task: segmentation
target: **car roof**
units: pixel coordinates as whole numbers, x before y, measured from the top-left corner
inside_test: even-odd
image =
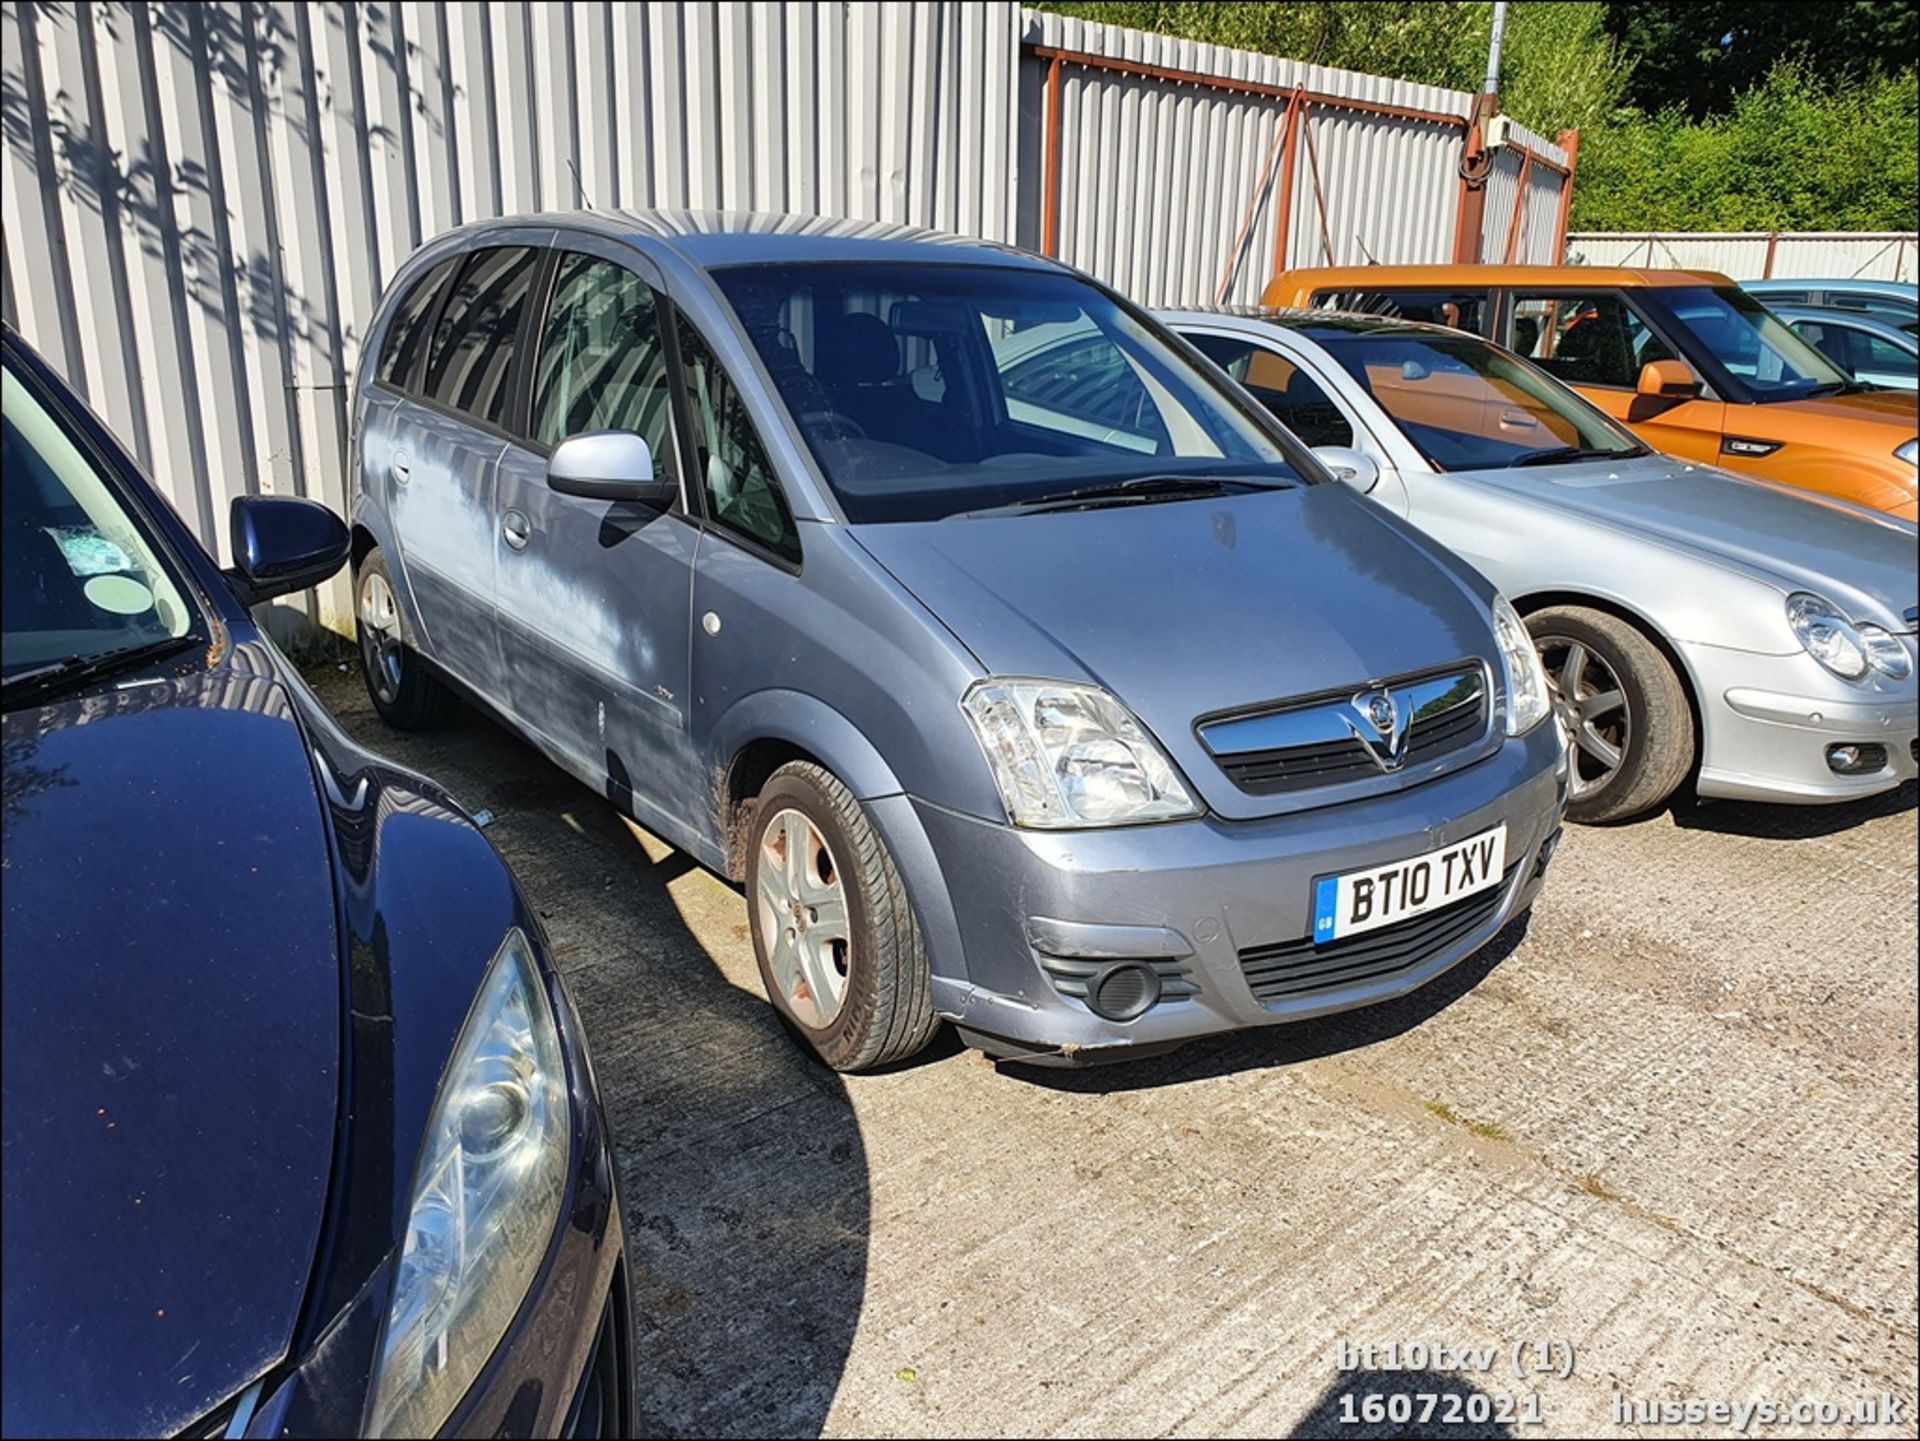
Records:
[[[1807,304],[1782,304],[1768,307],[1776,317],[1792,320],[1805,320],[1854,328],[1897,339],[1907,346],[1915,345],[1915,337],[1897,325],[1879,316],[1865,311]]]
[[[1654,269],[1565,265],[1421,264],[1303,268],[1281,272],[1267,287],[1290,294],[1313,289],[1359,289],[1509,286],[1547,286],[1590,285],[1639,288],[1693,286],[1731,286],[1735,283],[1723,273],[1704,269]]]
[[[1773,277],[1739,282],[1748,291],[1826,289],[1885,295],[1908,299],[1920,298],[1920,286],[1914,283],[1880,279],[1806,277],[1802,278]]]
[[[988,265],[1059,271],[1066,267],[1009,245],[884,222],[746,211],[606,210],[547,211],[475,222],[454,232],[468,238],[498,229],[544,226],[597,234],[630,243],[644,252],[666,251],[699,268],[779,262],[886,261]]]
[[[1481,336],[1452,327],[1368,313],[1319,308],[1223,305],[1155,310],[1156,318],[1171,326],[1222,317],[1264,323],[1313,338],[1364,335],[1427,335],[1487,343]]]

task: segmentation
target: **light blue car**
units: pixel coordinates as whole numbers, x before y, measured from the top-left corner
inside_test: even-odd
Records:
[[[1858,279],[1770,279],[1742,281],[1740,287],[1776,311],[1785,306],[1805,306],[1843,310],[1868,315],[1898,326],[1910,326],[1920,317],[1920,287],[1911,282]]]
[[[1532,903],[1559,834],[1569,772],[1544,673],[1518,615],[1474,569],[1332,477],[1276,420],[1142,312],[1080,274],[1016,250],[919,232],[781,217],[578,213],[484,223],[435,239],[401,269],[369,331],[351,422],[357,622],[373,703],[395,725],[424,726],[470,695],[647,828],[744,886],[752,941],[769,997],[832,1066],[865,1068],[913,1054],[945,1020],[994,1055],[1079,1062],[1377,1002],[1422,985],[1469,955]]]
[[[1880,388],[1913,391],[1920,388],[1920,342],[1911,325],[1906,330],[1865,313],[1797,306],[1769,305],[1776,316],[1860,382]]]

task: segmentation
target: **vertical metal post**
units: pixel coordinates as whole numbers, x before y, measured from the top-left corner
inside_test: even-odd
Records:
[[[1047,80],[1047,109],[1045,139],[1045,167],[1043,185],[1042,252],[1050,257],[1057,256],[1060,195],[1063,97],[1062,90],[1062,57],[1056,53],[1050,61]]]
[[[1567,171],[1562,182],[1558,206],[1555,248],[1551,264],[1565,264],[1570,208],[1576,171],[1580,137],[1580,131],[1576,128],[1560,133],[1557,140],[1567,157]]]
[[[1763,266],[1763,278],[1771,278],[1773,274],[1779,239],[1779,233],[1776,229],[1769,233]]]
[[[1278,275],[1287,270],[1296,161],[1299,112],[1303,102],[1304,87],[1297,87],[1289,100],[1284,122],[1285,130],[1278,204],[1274,258],[1274,275]]]

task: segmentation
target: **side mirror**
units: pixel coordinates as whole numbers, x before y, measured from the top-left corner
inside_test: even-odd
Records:
[[[1380,481],[1380,468],[1373,458],[1355,449],[1328,446],[1314,448],[1312,453],[1340,480],[1363,494],[1370,493]]]
[[[308,589],[333,576],[347,560],[352,546],[349,531],[341,519],[321,503],[298,497],[249,495],[233,497],[230,508],[230,536],[234,565],[224,573],[244,605],[253,606],[279,596]]]
[[[1668,359],[1649,362],[1643,366],[1639,374],[1636,388],[1638,395],[1670,400],[1686,399],[1697,395],[1701,387],[1700,380],[1684,361]]]
[[[636,502],[664,509],[676,500],[679,490],[673,482],[656,476],[650,447],[644,438],[630,431],[606,430],[579,433],[562,440],[552,451],[547,464],[547,481],[552,490],[588,499],[615,502]]]

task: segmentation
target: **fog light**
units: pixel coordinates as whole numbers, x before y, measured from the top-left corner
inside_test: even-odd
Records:
[[[1839,775],[1851,775],[1877,772],[1887,765],[1887,753],[1885,747],[1877,744],[1846,743],[1830,745],[1825,752],[1830,771]]]
[[[1123,962],[1107,967],[1095,977],[1088,988],[1087,1005],[1098,1015],[1112,1021],[1129,1021],[1143,1014],[1160,1000],[1161,986],[1159,975],[1149,966],[1135,962]]]

